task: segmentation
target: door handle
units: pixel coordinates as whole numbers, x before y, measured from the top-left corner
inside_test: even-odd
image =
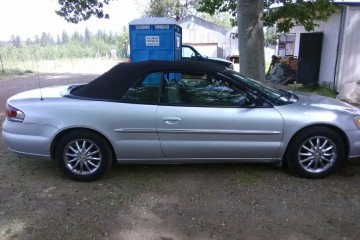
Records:
[[[165,117],[161,119],[163,120],[161,121],[163,121],[168,124],[176,124],[181,121],[181,118],[175,117]]]

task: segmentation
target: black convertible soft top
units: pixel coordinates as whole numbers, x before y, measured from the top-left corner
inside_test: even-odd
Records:
[[[145,61],[132,63],[121,63],[115,66],[105,73],[87,84],[75,89],[71,93],[71,95],[78,97],[112,100],[119,100],[121,97],[128,89],[131,85],[145,75],[152,72],[175,71],[197,72],[212,73],[226,71],[226,67],[220,65],[207,62],[200,62],[193,60],[149,60]]]

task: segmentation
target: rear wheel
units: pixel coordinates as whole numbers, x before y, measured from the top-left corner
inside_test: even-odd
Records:
[[[323,178],[328,176],[338,169],[343,164],[345,156],[345,147],[340,135],[328,127],[312,127],[314,128],[309,128],[297,134],[291,142],[287,152],[286,159],[289,167],[298,175],[305,178]]]
[[[62,171],[69,177],[74,180],[81,181],[91,181],[95,180],[104,174],[109,168],[112,162],[112,152],[106,140],[100,135],[90,131],[82,130],[76,130],[67,134],[60,140],[56,150],[56,159]]]

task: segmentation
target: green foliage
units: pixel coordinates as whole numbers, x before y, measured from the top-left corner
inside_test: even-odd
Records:
[[[42,32],[41,37],[37,36],[33,39],[35,40],[27,39],[25,43],[20,40],[20,36],[13,36],[10,41],[10,44],[0,47],[0,54],[5,70],[16,69],[17,63],[26,62],[31,62],[30,66],[27,66],[28,69],[34,69],[36,61],[47,60],[74,59],[81,58],[110,57],[110,50],[117,49],[117,57],[122,58],[126,58],[126,43],[128,40],[128,29],[124,28],[120,34],[108,33],[104,31],[99,31],[95,36],[86,28],[83,34],[75,31],[70,37],[64,30],[62,34],[62,38],[58,37],[56,42],[49,33]]]
[[[211,14],[205,13],[197,14],[197,16],[203,19],[218,25],[223,27],[227,29],[229,29],[232,27],[231,20],[231,16],[228,14],[223,12],[219,12],[214,15],[209,15]]]
[[[302,25],[307,31],[311,31],[317,26],[317,22],[321,20],[326,21],[338,8],[338,6],[334,5],[333,1],[327,0],[312,0],[314,1],[297,0],[296,2],[289,0],[285,0],[281,1],[283,6],[276,8],[268,9],[265,11],[264,18],[266,25],[271,26],[277,23],[278,32],[287,32],[293,27],[297,25]]]
[[[275,45],[277,44],[278,36],[277,31],[276,33],[276,28],[274,27],[268,27],[266,30],[265,34],[264,32],[264,43],[267,45]]]
[[[16,38],[13,34],[10,41],[13,46],[19,48],[21,47],[21,41],[20,36],[16,36]]]
[[[63,31],[61,40],[63,44],[67,44],[68,43],[70,38],[64,29]]]
[[[231,28],[231,17],[229,14],[222,12],[216,12],[216,14],[209,14],[204,12],[202,13],[196,12],[199,4],[199,0],[187,0],[183,1],[179,0],[151,0],[146,8],[144,15],[148,17],[171,17],[177,19],[175,20],[180,20],[189,16],[194,15],[199,17],[208,21],[224,27],[225,28]]]
[[[79,22],[88,20],[91,16],[95,16],[98,18],[109,18],[109,14],[104,14],[103,8],[105,4],[108,5],[110,0],[57,0],[60,6],[60,10],[54,12],[62,17],[67,21],[71,23],[75,23],[75,24]]]
[[[332,0],[264,0],[264,26],[273,26],[277,23],[277,31],[280,33],[286,33],[295,25],[303,25],[307,31],[312,31],[317,25],[317,21],[321,20],[326,21],[339,7],[339,5],[334,5]],[[210,14],[214,14],[218,11],[229,13],[233,18],[232,24],[236,25],[236,12],[237,0],[200,0],[198,10],[202,12],[206,12]],[[276,7],[269,7],[274,4],[280,4]]]
[[[321,96],[325,96],[333,98],[336,98],[337,94],[336,91],[333,90],[328,87],[328,86],[307,84],[308,85],[303,85],[300,87],[296,88],[296,91],[304,92],[321,95]]]
[[[209,13],[210,15],[214,15],[218,13],[223,12],[227,13],[231,18],[230,20],[232,25],[235,26],[236,24],[236,14],[237,0],[199,0],[199,2],[197,10],[201,12]]]
[[[150,1],[147,7],[147,10],[145,10],[145,16],[150,17],[170,17],[174,18],[178,20],[182,19],[190,15],[195,14],[196,7],[198,3],[198,0],[183,0],[185,1],[177,0],[150,0]]]

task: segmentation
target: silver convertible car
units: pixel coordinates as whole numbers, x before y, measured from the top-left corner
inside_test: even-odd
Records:
[[[135,63],[121,63],[99,77],[87,84],[43,88],[20,93],[8,99],[6,106],[7,117],[4,122],[2,132],[4,141],[10,150],[18,154],[36,158],[55,159],[64,173],[74,180],[85,181],[95,180],[104,174],[115,160],[120,163],[187,163],[252,162],[273,163],[280,166],[284,161],[296,175],[306,178],[322,178],[328,176],[340,167],[346,159],[360,156],[360,110],[348,104],[329,98],[316,95],[289,92],[269,87],[220,65],[191,61],[164,61],[153,60]]]

